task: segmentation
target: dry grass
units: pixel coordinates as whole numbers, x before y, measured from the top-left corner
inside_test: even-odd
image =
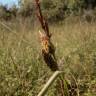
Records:
[[[0,25],[0,94],[2,94],[2,96],[36,96],[37,94],[41,89],[52,73],[47,67],[43,61],[40,55],[40,49],[39,42],[38,31],[40,27],[37,23],[32,24],[32,25],[27,21],[21,21],[17,20],[19,21],[7,22],[1,22],[9,28],[6,28],[6,26]],[[62,70],[63,69],[65,73],[65,76],[71,83],[73,76],[78,84],[78,89],[80,93],[80,96],[95,96],[96,94],[96,23],[90,23],[82,22],[78,21],[77,23],[75,22],[69,22],[67,19],[65,22],[61,22],[57,24],[53,25],[50,25],[50,30],[53,34],[53,38],[52,39],[56,47],[56,55],[58,59],[58,63],[62,58],[63,64]],[[47,93],[47,96],[59,96],[57,92],[56,81],[51,87]]]

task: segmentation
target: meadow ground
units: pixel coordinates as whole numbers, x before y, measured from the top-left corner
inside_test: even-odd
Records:
[[[18,21],[14,21],[8,22],[0,21],[0,96],[36,96],[43,87],[43,86],[52,74],[50,70],[46,65],[42,59],[41,55],[40,54],[41,49],[40,48],[40,43],[39,39],[38,30],[41,29],[38,23],[31,24],[27,21],[17,20]],[[60,65],[64,71],[64,76],[67,78],[71,78],[70,80],[74,77],[78,85],[78,89],[80,96],[96,96],[96,22],[88,23],[84,21],[83,23],[79,20],[75,22],[74,20],[70,21],[66,20],[67,21],[59,22],[58,24],[54,24],[50,25],[50,32],[52,32],[52,40],[56,48],[56,56],[58,60],[58,62],[62,61],[62,65]],[[59,96],[59,94],[57,91],[58,89],[55,81],[52,86],[51,86],[46,94],[46,96]]]

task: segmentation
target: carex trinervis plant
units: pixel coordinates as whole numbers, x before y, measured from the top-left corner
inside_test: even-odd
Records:
[[[40,23],[43,30],[43,32],[39,31],[39,33],[42,49],[41,48],[42,52],[42,55],[44,60],[47,65],[51,70],[52,71],[54,72],[53,76],[59,69],[60,72],[60,69],[57,63],[57,61],[55,55],[55,48],[52,42],[51,43],[51,38],[52,34],[50,33],[49,32],[49,27],[47,22],[43,16],[41,10],[40,5],[40,1],[39,0],[35,0],[36,2],[36,6],[37,10],[36,13]],[[69,88],[67,87],[71,86],[67,81],[67,80],[64,79],[64,76],[60,76],[58,80],[57,78],[57,86],[56,86],[59,93],[59,96],[69,96],[73,96],[73,95],[70,94],[69,91],[70,89],[71,91],[71,87]],[[42,92],[42,90],[40,94],[44,94]],[[44,96],[42,95],[37,95],[40,96]],[[48,85],[47,83],[45,86]],[[49,81],[50,83],[50,78]],[[77,95],[74,95],[74,96],[75,96]]]
[[[53,76],[56,72],[57,71],[61,69],[58,67],[57,61],[55,55],[55,48],[52,42],[51,43],[51,38],[52,34],[50,33],[49,32],[49,27],[47,22],[43,16],[42,13],[40,6],[40,1],[38,0],[34,0],[36,1],[36,5],[37,11],[36,13],[39,20],[42,28],[43,30],[43,32],[39,31],[40,38],[42,49],[41,48],[42,52],[42,55],[44,60],[47,65],[51,70],[52,71],[54,72]],[[57,80],[57,89],[59,93],[60,96],[71,96],[71,94],[69,94],[69,91],[71,87],[70,88],[66,88],[69,87],[69,85],[70,84],[66,83],[66,79],[65,81],[63,76],[59,76],[61,77]],[[44,94],[42,92],[44,92],[44,89],[40,94]],[[65,92],[63,91],[66,89],[67,89]],[[41,96],[43,95],[39,95],[37,96]],[[47,83],[45,86],[48,85]],[[50,83],[50,78],[49,81]],[[76,96],[75,94],[74,96]],[[46,87],[45,88],[46,90]]]

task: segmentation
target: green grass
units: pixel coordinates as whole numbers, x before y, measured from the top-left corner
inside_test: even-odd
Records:
[[[40,51],[41,51],[40,47],[40,43],[38,34],[38,30],[41,29],[38,23],[31,24],[27,21],[18,20],[16,21],[7,22],[1,21],[0,30],[0,96],[37,96],[37,95],[52,74],[52,73],[42,59]],[[59,65],[65,73],[64,76],[69,82],[74,82],[73,78],[75,78],[76,82],[78,85],[78,91],[80,92],[80,96],[95,96],[96,94],[96,23],[91,23],[83,22],[77,21],[79,22],[73,22],[74,20],[70,22],[67,19],[66,21],[56,24],[50,25],[50,32],[52,32],[52,42],[53,40],[55,47],[56,45],[56,56],[58,60],[58,62],[62,61],[62,65]],[[55,81],[54,83],[49,89],[46,96],[59,96],[57,84]]]

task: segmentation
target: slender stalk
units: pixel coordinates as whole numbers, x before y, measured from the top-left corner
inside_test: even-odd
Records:
[[[54,81],[55,79],[56,81],[56,78],[63,72],[61,71],[55,71],[48,81],[40,92],[37,96],[44,96],[48,89],[52,84]]]

